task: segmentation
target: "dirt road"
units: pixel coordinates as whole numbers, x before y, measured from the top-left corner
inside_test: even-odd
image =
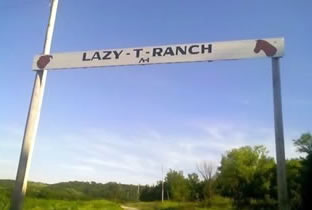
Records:
[[[123,206],[122,204],[121,208],[123,208],[125,210],[139,210],[139,209],[131,207]]]

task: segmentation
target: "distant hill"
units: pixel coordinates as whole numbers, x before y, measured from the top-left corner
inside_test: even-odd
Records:
[[[134,201],[138,200],[139,196],[137,191],[138,187],[134,185],[130,185],[120,184],[114,182],[110,182],[105,184],[93,182],[86,182],[73,181],[69,182],[63,182],[55,184],[48,184],[36,182],[29,182],[26,196],[29,197],[49,199],[75,200],[108,199],[108,200],[125,201]],[[0,194],[5,194],[9,196],[13,190],[14,182],[13,180],[0,180]]]

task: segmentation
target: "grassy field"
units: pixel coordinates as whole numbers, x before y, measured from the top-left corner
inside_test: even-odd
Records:
[[[80,201],[73,201],[53,200],[26,198],[24,209],[27,210],[122,210],[119,204],[112,202],[104,200]],[[227,199],[221,198],[216,198],[212,200],[211,207],[209,207],[203,203],[195,202],[175,202],[167,201],[163,203],[159,202],[146,202],[126,203],[125,205],[130,207],[134,207],[140,210],[233,210],[231,206],[231,201]],[[4,205],[0,205],[0,210],[9,210],[8,202]]]
[[[164,203],[158,202],[139,202],[131,201],[119,203],[106,200],[102,197],[101,199],[95,198],[88,198],[82,199],[78,196],[73,196],[73,194],[83,194],[84,192],[85,183],[68,183],[49,186],[50,185],[39,183],[31,183],[29,185],[29,189],[25,199],[24,210],[122,210],[121,205],[137,208],[139,210],[233,210],[231,200],[227,198],[216,196],[211,200],[209,204],[202,202],[181,202],[165,201]],[[10,196],[13,186],[13,182],[9,180],[0,180],[0,210],[9,210]],[[59,197],[52,197],[56,195]]]
[[[53,200],[31,199],[27,199],[25,203],[25,210],[122,210],[122,209],[119,204],[104,200],[82,201],[67,201]]]
[[[122,210],[120,204],[109,201],[103,200],[81,201],[73,201],[55,200],[51,200],[30,198],[26,198],[24,209],[27,210]],[[209,207],[203,203],[197,202],[177,202],[165,201],[164,203],[158,202],[146,202],[126,203],[125,205],[130,207],[134,207],[140,210],[233,210],[231,204],[230,200],[222,198],[217,198],[213,200],[210,207]],[[0,210],[8,210],[8,204],[8,199],[4,202],[0,203]]]
[[[25,202],[24,209],[27,210],[122,210],[122,209],[119,204],[104,200],[81,201],[73,201],[53,200],[39,199],[27,198]],[[8,210],[8,204],[7,204],[1,208],[1,203],[0,205],[0,209],[3,210]]]
[[[231,202],[231,200],[225,198],[219,197],[214,197],[216,198],[212,199],[210,205],[200,202],[176,202],[166,201],[162,203],[160,202],[143,202],[131,203],[127,203],[126,206],[133,207],[134,207],[140,210],[233,210]]]

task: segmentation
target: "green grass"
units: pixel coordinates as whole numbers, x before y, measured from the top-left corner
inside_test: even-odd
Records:
[[[30,198],[26,198],[25,202],[24,207],[25,210],[122,210],[122,209],[119,204],[104,200],[81,201],[72,201],[54,200],[38,199]],[[0,209],[3,210],[8,210],[9,205],[6,205],[6,207],[1,209],[1,205],[0,204]]]
[[[52,200],[34,199],[30,198],[32,199],[26,199],[25,206],[25,210],[121,210],[120,205],[109,201],[103,200],[81,201],[72,201]]]
[[[85,201],[77,199],[71,200],[64,200],[35,198],[34,196],[38,190],[46,187],[46,184],[36,183],[31,183],[34,187],[30,190],[26,196],[24,207],[24,210],[122,210],[120,204],[113,202],[105,200],[95,200]],[[232,200],[218,196],[216,196],[211,200],[210,205],[200,202],[179,202],[167,201],[163,203],[159,202],[147,202],[125,203],[126,206],[135,207],[140,210],[233,210],[232,205]],[[0,210],[9,210],[10,192],[9,188],[12,187],[10,182],[3,182],[0,186]]]
[[[80,201],[51,200],[43,199],[30,198],[26,198],[24,206],[24,210],[122,210],[119,204],[110,201],[104,200]],[[165,201],[164,203],[158,202],[146,202],[126,203],[125,206],[135,207],[141,210],[233,210],[230,200],[225,198],[219,197],[215,197],[211,202],[211,206],[209,207],[201,202],[181,202]],[[8,210],[8,203],[9,199],[7,199],[6,205],[1,206],[1,201],[0,204],[0,210]]]
[[[110,201],[104,200],[80,201],[51,200],[30,198],[26,198],[24,206],[24,210],[122,210],[119,204]],[[135,207],[141,210],[233,210],[232,208],[231,201],[228,199],[220,197],[215,197],[211,202],[211,206],[209,207],[201,202],[179,202],[165,201],[164,203],[158,202],[148,202],[126,203],[125,206]],[[1,206],[1,202],[0,201],[0,210],[8,210],[8,202],[5,206]],[[8,198],[6,201],[9,202]]]
[[[125,205],[138,208],[140,210],[233,210],[231,200],[223,197],[215,196],[211,201],[211,205],[206,204],[203,202],[178,202],[166,201],[162,203],[160,202],[146,202],[128,203]]]

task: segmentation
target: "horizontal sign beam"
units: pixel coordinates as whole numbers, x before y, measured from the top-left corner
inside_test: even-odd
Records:
[[[190,62],[207,61],[226,60],[241,59],[261,57],[281,57],[284,53],[284,38],[273,38],[269,39],[247,40],[221,42],[201,43],[172,45],[135,48],[115,49],[109,49],[88,51],[61,53],[57,53],[49,55],[36,55],[33,62],[33,70],[51,70],[75,68],[103,67],[110,66],[141,65],[151,64],[172,63]]]

